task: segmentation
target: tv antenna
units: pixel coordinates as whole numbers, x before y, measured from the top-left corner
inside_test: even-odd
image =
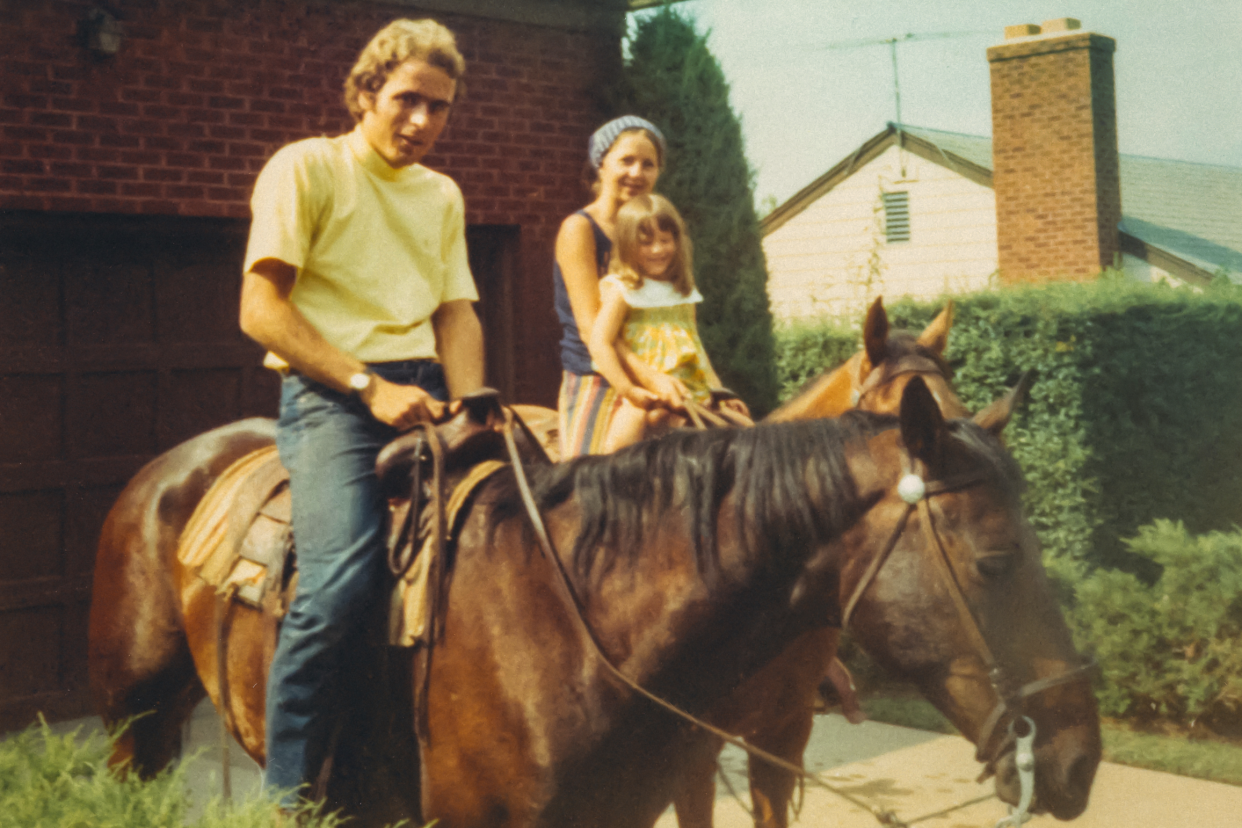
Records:
[[[902,123],[898,57],[898,44],[926,40],[979,36],[991,33],[986,31],[961,31],[963,32],[908,33],[896,37],[838,41],[811,47],[824,50],[841,50],[876,45],[885,45],[889,47],[893,71],[893,82],[895,106],[895,123],[900,131]]]

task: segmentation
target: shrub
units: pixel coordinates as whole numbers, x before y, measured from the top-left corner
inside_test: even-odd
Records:
[[[820,375],[827,369],[845,362],[861,347],[861,335],[857,327],[852,328],[844,322],[827,322],[819,325],[793,324],[780,328],[777,333],[776,369],[780,400],[785,401],[795,396],[803,386]]]
[[[275,807],[265,800],[226,806],[218,796],[207,801],[196,819],[191,819],[191,802],[186,791],[184,766],[169,770],[146,782],[133,775],[121,775],[109,769],[106,763],[112,741],[97,734],[79,742],[79,731],[57,737],[41,718],[40,723],[0,743],[0,828],[223,828],[267,828],[275,825]],[[308,810],[298,824],[311,828],[333,828],[341,823],[333,816],[319,816]]]
[[[1029,484],[1025,505],[1045,551],[1047,568],[1063,587],[1097,566],[1129,569],[1150,582],[1160,573],[1148,559],[1131,554],[1119,540],[1158,518],[1182,520],[1193,533],[1226,530],[1242,518],[1242,384],[1235,379],[1242,359],[1242,291],[1221,286],[1199,293],[1108,278],[1087,284],[1064,283],[959,296],[946,356],[955,372],[953,383],[967,407],[976,410],[1002,394],[1026,370],[1036,372],[1029,400],[1005,431],[1005,441],[1023,468]],[[887,305],[893,326],[921,330],[944,304],[901,301]],[[803,331],[780,338],[779,365],[797,365],[804,374],[814,335]],[[821,336],[828,340],[840,326],[825,320]]]
[[[1123,717],[1165,717],[1189,723],[1201,721],[1217,729],[1234,730],[1242,723],[1242,529],[1192,536],[1180,521],[1157,520],[1124,542],[1132,553],[1146,559],[1162,570],[1157,580],[1149,585],[1130,573],[1100,569],[1076,585],[1076,604],[1069,617],[1077,639],[1097,654],[1104,679],[1097,695],[1104,714]]]

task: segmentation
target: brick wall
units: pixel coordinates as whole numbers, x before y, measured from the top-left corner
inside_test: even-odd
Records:
[[[316,0],[116,0],[126,33],[120,53],[104,60],[91,56],[78,35],[78,24],[97,3],[71,0],[31,0],[8,5],[0,37],[0,221],[8,210],[248,218],[249,189],[266,159],[283,144],[308,136],[339,133],[353,126],[341,100],[341,85],[360,48],[376,30],[395,17],[419,15],[401,4],[327,3]],[[528,401],[552,403],[559,374],[550,280],[552,242],[560,220],[587,200],[580,182],[587,136],[600,120],[597,94],[619,62],[618,29],[606,26],[577,30],[504,20],[436,13],[457,35],[468,64],[465,93],[428,165],[454,176],[464,191],[470,224],[519,225],[521,250],[515,305],[519,396]],[[540,7],[539,0],[510,4]]]
[[[1116,41],[1090,32],[1018,39],[989,49],[993,112],[993,155],[1000,276],[1008,283],[1061,279],[1088,279],[1113,262],[1118,251],[1121,208],[1112,56]]]

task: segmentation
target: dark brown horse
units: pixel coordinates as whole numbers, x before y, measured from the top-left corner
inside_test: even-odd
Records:
[[[897,672],[911,678],[970,737],[977,737],[997,700],[980,640],[1016,685],[1068,675],[1078,662],[1043,575],[1037,546],[1020,508],[1018,470],[991,433],[967,421],[945,422],[924,383],[912,380],[904,394],[899,420],[855,413],[843,419],[669,436],[619,453],[531,470],[535,490],[560,560],[570,572],[576,603],[559,590],[556,569],[536,545],[509,472],[497,473],[478,495],[459,536],[444,631],[431,674],[428,740],[418,752],[409,727],[409,674],[400,657],[384,681],[363,682],[373,696],[352,707],[364,728],[343,738],[345,775],[373,789],[339,793],[336,803],[386,819],[402,814],[456,826],[648,825],[674,795],[675,770],[708,742],[701,734],[611,679],[591,645],[592,635],[623,673],[693,713],[708,714],[742,681],[803,633],[840,620],[844,597],[858,591],[853,627],[862,645]],[[107,722],[148,711],[117,751],[149,774],[174,755],[180,722],[205,689],[217,700],[211,594],[177,567],[175,544],[194,504],[229,461],[270,440],[266,424],[243,423],[199,437],[151,463],[127,488],[110,514],[101,542],[91,623],[91,677]],[[1021,710],[1037,722],[1039,806],[1062,816],[1082,811],[1099,753],[1098,723],[1091,689],[1073,680],[1033,696]],[[258,614],[239,608],[230,627],[230,679],[234,733],[251,755],[262,762],[262,699],[273,624]],[[1013,802],[1011,744],[990,738],[981,749],[997,770],[1001,797]],[[896,488],[911,468],[928,481],[930,510],[912,512]],[[972,637],[973,621],[953,611],[936,556],[943,555],[984,638]],[[1007,402],[985,416],[994,433],[1008,417]],[[864,576],[882,551],[885,565]]]
[[[881,297],[872,303],[863,324],[863,348],[841,365],[818,376],[764,421],[787,422],[839,416],[853,409],[896,414],[906,384],[916,376],[925,382],[945,417],[964,417],[969,415],[949,383],[949,369],[943,357],[953,320],[953,306],[950,302],[920,334],[891,330]],[[743,684],[710,715],[710,720],[725,730],[745,738],[750,744],[799,766],[812,730],[818,686],[836,652],[841,630],[829,627],[808,631],[755,676]],[[711,828],[715,797],[716,760],[722,743],[717,742],[715,750],[708,750],[681,769],[682,783],[674,801],[680,828]],[[752,810],[758,828],[784,828],[796,779],[791,773],[761,760],[749,761]]]

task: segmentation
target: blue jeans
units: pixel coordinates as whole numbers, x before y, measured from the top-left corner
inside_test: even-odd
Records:
[[[326,755],[339,666],[344,648],[361,645],[364,620],[384,603],[387,504],[373,469],[378,452],[399,433],[375,419],[360,400],[293,373],[283,380],[277,435],[278,454],[289,473],[298,571],[297,593],[282,626],[266,689],[266,785],[269,790],[289,791],[314,782]],[[372,371],[391,382],[419,386],[441,401],[448,398],[442,366],[429,360],[372,364]],[[288,794],[281,803],[292,807],[299,795]]]

